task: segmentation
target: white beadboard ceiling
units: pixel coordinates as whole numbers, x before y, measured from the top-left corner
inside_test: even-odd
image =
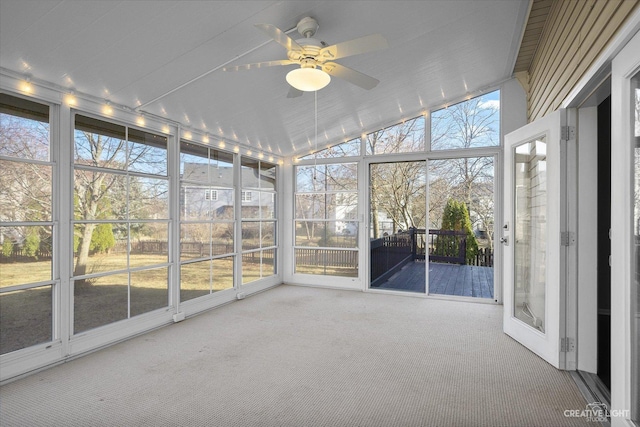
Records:
[[[315,38],[332,44],[380,32],[387,40],[390,48],[335,61],[379,79],[381,84],[368,91],[335,78],[317,94],[319,147],[358,136],[364,132],[419,114],[425,110],[485,89],[511,76],[529,6],[529,0],[321,1],[108,1],[0,0],[0,67],[42,80],[178,122],[195,130],[202,130],[281,157],[310,151],[314,146],[314,93],[287,99],[288,86],[284,75],[296,65],[232,72],[215,69],[231,61],[230,66],[286,58],[286,50],[273,40],[244,56],[236,58],[270,40],[254,23],[270,23],[287,32],[303,17],[311,16],[320,23]],[[296,31],[290,37],[301,38]]]

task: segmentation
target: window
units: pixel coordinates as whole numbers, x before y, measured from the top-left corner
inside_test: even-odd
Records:
[[[180,147],[180,246],[180,300],[185,301],[209,295],[219,291],[234,288],[234,262],[235,258],[234,237],[234,214],[233,155],[198,144],[182,141]]]
[[[218,191],[216,190],[205,190],[205,200],[210,200],[214,201],[218,200]]]
[[[59,256],[54,252],[57,230],[54,222],[53,199],[53,187],[56,171],[50,138],[49,107],[41,104],[0,93],[0,349],[3,354],[54,340],[53,315],[53,304],[58,278],[53,276],[54,262]]]
[[[431,114],[431,150],[458,149],[498,146],[500,145],[500,91],[495,91],[490,93],[458,103],[443,109],[435,111]]]
[[[416,152],[425,150],[425,120],[423,115],[415,118],[381,130],[367,134],[365,142],[367,155]]]
[[[244,284],[276,274],[277,236],[277,222],[275,218],[276,194],[276,165],[257,160],[242,157],[241,163],[242,189],[242,243],[242,283]]]
[[[73,196],[73,275],[74,334],[168,306],[168,277],[169,181],[167,175],[167,137],[77,114],[75,118]]]
[[[294,224],[295,241],[294,245],[295,259],[295,273],[351,277],[358,277],[358,250],[357,245],[358,239],[357,204],[357,163],[342,163],[340,164],[327,164],[296,167],[295,219]]]
[[[359,156],[361,151],[361,138],[356,138],[349,141],[335,145],[308,155],[300,157],[299,160],[313,159],[317,159],[340,158],[350,156]]]

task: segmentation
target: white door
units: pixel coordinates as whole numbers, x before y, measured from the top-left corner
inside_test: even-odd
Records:
[[[566,110],[561,109],[505,136],[505,166],[504,223],[502,233],[504,248],[503,278],[504,282],[504,332],[557,368],[565,368],[561,351],[567,342],[564,338],[565,292],[565,277],[561,233],[566,215],[565,196],[562,191],[566,183],[566,166],[565,161],[566,143],[563,139],[562,129],[566,124]]]

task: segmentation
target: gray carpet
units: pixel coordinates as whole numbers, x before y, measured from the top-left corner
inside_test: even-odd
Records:
[[[563,412],[568,409],[584,409],[586,402],[567,373],[558,371],[501,332],[502,306],[289,286],[279,287],[19,380],[0,387],[0,426],[311,426],[555,426],[595,425],[579,418],[565,418]]]

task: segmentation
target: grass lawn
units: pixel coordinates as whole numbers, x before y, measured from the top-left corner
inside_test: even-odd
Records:
[[[51,276],[52,264],[50,259],[46,261],[37,261],[21,263],[0,263],[0,288],[11,286],[18,284],[51,280]]]
[[[130,273],[112,274],[88,280],[84,283],[77,282],[74,288],[73,302],[74,316],[73,322],[74,334],[169,306],[168,277],[169,267],[164,266]],[[52,317],[53,287],[49,285],[36,288],[0,294],[0,348],[3,354],[40,343],[51,341],[53,328]],[[233,257],[181,265],[181,279],[180,294],[183,301],[233,287]],[[51,260],[0,264],[0,286],[5,288],[14,285],[51,279]],[[126,268],[127,260],[124,254],[91,256],[89,272],[105,272]],[[166,262],[166,256],[156,255],[132,255],[129,261],[131,266],[152,266]],[[243,273],[243,283],[260,278],[260,264],[246,262]]]

